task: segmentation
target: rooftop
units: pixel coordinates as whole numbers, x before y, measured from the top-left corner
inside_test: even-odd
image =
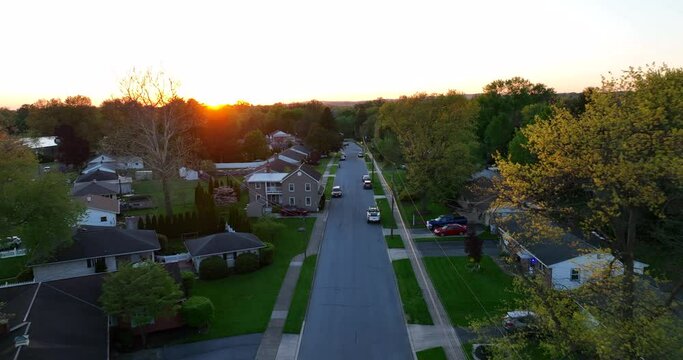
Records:
[[[88,195],[84,196],[75,197],[76,200],[84,204],[87,208],[100,210],[114,213],[118,214],[120,211],[119,200],[110,198],[98,195]]]
[[[110,183],[98,182],[94,181],[87,183],[78,183],[74,184],[72,191],[72,196],[99,195],[113,195],[119,193],[119,185]]]
[[[262,182],[280,182],[289,174],[285,173],[254,173],[247,179],[247,183]]]
[[[239,251],[243,250],[261,248],[266,246],[257,236],[250,233],[230,232],[224,232],[210,235],[196,239],[186,240],[185,245],[192,256],[205,256]]]
[[[22,138],[21,140],[24,144],[30,148],[35,149],[45,148],[50,147],[56,147],[57,145],[56,140],[56,136],[48,136],[50,137],[26,138]]]
[[[109,181],[118,180],[118,176],[115,172],[107,171],[99,167],[98,169],[81,175],[76,179],[75,183],[80,183],[94,181],[94,180],[99,181]]]

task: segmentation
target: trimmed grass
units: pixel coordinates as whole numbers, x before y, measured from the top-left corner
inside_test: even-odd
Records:
[[[422,293],[413,271],[409,259],[400,259],[392,262],[397,280],[400,294],[407,323],[412,324],[432,325],[433,323],[426,304],[422,295]]]
[[[316,262],[316,254],[305,259],[295,290],[284,327],[283,332],[286,333],[299,334],[304,320],[310,295]]]
[[[329,174],[334,175],[336,174],[338,170],[338,166],[336,165],[334,165],[330,167]]]
[[[468,326],[471,320],[485,319],[487,315],[495,317],[502,316],[515,299],[516,295],[509,291],[512,287],[512,277],[502,272],[489,256],[482,256],[481,270],[475,272],[468,270],[468,257],[427,257],[423,258],[425,265],[442,302],[453,324],[460,326]]]
[[[386,235],[385,238],[388,248],[405,248],[404,244],[400,236],[401,235]]]
[[[331,199],[331,193],[335,178],[333,177],[328,177],[325,189],[325,195],[326,199]]]
[[[444,360],[448,359],[443,348],[441,347],[434,347],[436,348],[432,348],[420,351],[416,353],[417,357],[418,360]]]
[[[381,185],[381,183],[379,179],[379,175],[375,174],[373,181],[372,180],[373,191],[375,195],[385,195],[385,193]]]
[[[160,180],[143,180],[141,181],[134,181],[132,185],[134,193],[138,195],[151,195],[157,208],[125,211],[125,215],[165,214],[163,192]],[[189,181],[181,179],[170,180],[171,199],[174,213],[178,213],[195,210],[194,195],[194,190],[198,181]]]
[[[19,257],[4,258],[0,260],[0,280],[4,280],[8,281],[12,280],[24,270],[27,258],[27,256],[17,256]]]
[[[490,229],[486,229],[484,232],[479,235],[478,235],[480,239],[485,240],[499,240],[499,235],[490,233]]]
[[[232,275],[226,278],[212,281],[198,280],[192,291],[192,295],[205,296],[212,300],[216,310],[214,321],[207,332],[190,337],[187,341],[196,341],[261,332],[265,331],[283,280],[291,260],[295,255],[303,252],[311,234],[315,218],[305,218],[305,232],[301,233],[297,230],[303,222],[300,218],[277,219],[287,226],[275,242],[275,254],[274,263],[253,273],[238,275]]]
[[[677,250],[655,243],[649,243],[640,241],[638,244],[635,251],[636,257],[639,261],[643,261],[649,265],[646,271],[654,276],[661,277],[671,280],[675,280],[680,277],[680,271],[683,267],[683,257],[678,256],[662,256],[662,254],[675,254]]]
[[[397,228],[396,222],[387,199],[377,199],[376,202],[381,214],[380,218],[383,228]]]

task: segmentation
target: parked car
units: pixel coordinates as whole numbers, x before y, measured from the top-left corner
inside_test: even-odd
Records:
[[[374,222],[375,223],[379,223],[380,221],[380,212],[378,208],[374,206],[370,206],[372,207],[369,207],[366,213],[367,218],[367,222],[370,223]]]
[[[438,236],[452,236],[463,235],[467,233],[467,225],[462,225],[455,223],[451,223],[453,224],[448,224],[444,226],[440,227],[434,229],[434,234]]]
[[[283,216],[306,216],[309,212],[305,209],[303,209],[293,205],[285,205],[281,207],[280,214]]]
[[[358,152],[358,156],[359,158],[363,158],[364,157],[364,153],[361,151],[362,152]]]
[[[333,186],[331,193],[331,195],[333,198],[336,197],[342,197],[342,191],[341,186]]]
[[[363,188],[366,189],[372,189],[372,182],[369,180],[364,180],[363,183]]]
[[[363,182],[367,180],[371,180],[371,179],[370,175],[366,174],[362,176],[362,180]]]
[[[458,216],[448,214],[442,215],[434,219],[428,220],[426,223],[427,228],[432,231],[437,228],[453,223],[463,225],[467,225],[467,218],[462,216]]]
[[[503,319],[502,324],[504,329],[509,332],[524,330],[525,331],[533,330],[534,326],[534,323],[537,319],[537,315],[530,311],[523,310],[521,311],[513,311],[507,312]]]
[[[344,161],[346,160],[346,156],[345,154],[341,154],[339,159],[340,161]]]

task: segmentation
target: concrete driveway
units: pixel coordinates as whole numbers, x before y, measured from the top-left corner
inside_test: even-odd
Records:
[[[341,185],[344,191],[344,197],[334,199],[330,202],[328,220],[320,254],[298,355],[300,359],[414,359],[392,267],[387,252],[380,225],[366,223],[365,212],[368,206],[374,203],[372,190],[362,190],[361,177],[367,172],[364,160],[355,156],[361,148],[351,143],[346,149],[347,159],[335,176],[335,185]]]

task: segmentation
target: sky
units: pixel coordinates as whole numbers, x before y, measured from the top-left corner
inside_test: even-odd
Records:
[[[559,92],[574,92],[600,84],[601,76],[652,63],[683,67],[683,1],[582,0],[564,1],[462,1],[402,0],[232,1],[44,1],[24,0],[0,2],[0,107],[14,108],[40,99],[61,98],[78,94],[89,96],[95,104],[120,95],[119,81],[134,69],[160,71],[180,82],[179,95],[210,105],[233,103],[240,99],[255,104],[316,100],[329,101],[352,101],[391,98],[418,92],[441,93],[451,90],[478,94],[490,81],[518,76],[548,85]]]

